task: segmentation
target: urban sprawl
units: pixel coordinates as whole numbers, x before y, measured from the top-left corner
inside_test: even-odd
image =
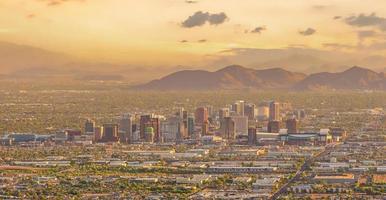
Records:
[[[176,106],[174,112],[164,114],[140,112],[119,115],[108,123],[100,123],[94,119],[85,119],[81,129],[66,128],[47,134],[19,133],[4,133],[0,139],[0,199],[206,199],[384,199],[386,194],[386,149],[383,108],[361,109],[342,112],[319,113],[317,109],[295,108],[289,102],[268,101],[255,104],[240,100],[219,108],[209,105],[205,105],[189,110]],[[361,126],[343,127],[339,121],[347,121]]]

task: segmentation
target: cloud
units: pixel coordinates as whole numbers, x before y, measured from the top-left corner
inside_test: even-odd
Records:
[[[266,27],[264,26],[261,26],[257,27],[250,32],[252,33],[256,33],[261,34],[262,31],[266,30]]]
[[[371,30],[365,30],[363,31],[358,31],[358,38],[361,40],[372,37],[376,36],[377,34],[375,31]]]
[[[334,16],[333,18],[334,20],[338,20],[342,18],[342,16]]]
[[[209,15],[209,16],[208,20],[211,25],[218,25],[224,23],[228,18],[226,14],[222,12],[223,13],[213,14]]]
[[[322,43],[323,47],[334,49],[342,50],[343,49],[354,49],[358,50],[371,52],[374,50],[382,50],[386,49],[386,41],[382,39],[386,36],[386,35],[373,30],[362,30],[357,32],[358,42],[356,45],[352,45],[336,43]],[[368,44],[364,43],[366,39],[367,39],[370,38],[372,43]]]
[[[197,11],[199,12],[194,13],[194,15],[190,16],[183,22],[182,21],[182,26],[187,28],[191,28],[196,26],[200,26],[204,25],[207,21],[209,17],[210,14],[207,12],[205,13],[201,11]]]
[[[361,13],[363,14],[360,14],[355,16],[351,16],[346,18],[345,21],[348,25],[359,27],[370,27],[368,26],[378,27],[380,30],[385,31],[386,31],[386,18],[377,16],[376,13],[372,13],[368,15]]]
[[[59,5],[63,3],[63,1],[56,1],[52,0],[54,1],[50,1],[46,4],[49,6],[55,6]]]
[[[83,2],[87,0],[39,0],[37,1],[45,2],[47,6],[58,6],[64,3],[69,2]]]
[[[207,12],[198,11],[191,16],[189,16],[186,20],[181,23],[182,27],[189,28],[200,26],[201,26],[208,22],[211,25],[218,25],[224,23],[228,18],[226,14],[222,12],[223,13],[212,14],[208,12]]]
[[[198,1],[190,0],[186,0],[185,3],[191,4],[198,3]]]
[[[36,17],[36,14],[35,14],[31,13],[33,14],[29,14],[25,17],[28,19],[32,19]]]
[[[343,44],[335,43],[323,43],[323,45],[322,43],[323,47],[335,49],[355,49],[356,47],[357,46]]]
[[[316,30],[312,28],[307,28],[307,29],[303,31],[299,31],[299,35],[300,34],[304,36],[308,36],[312,35],[316,33]]]
[[[302,44],[290,44],[285,48],[292,49],[301,49],[310,48],[308,45]]]
[[[307,73],[312,73],[324,71],[340,71],[346,69],[351,66],[357,65],[358,66],[371,66],[374,70],[382,68],[383,69],[385,65],[386,56],[380,56],[379,59],[372,59],[372,53],[368,51],[364,52],[348,51],[344,51],[337,49],[329,49],[323,50],[304,47],[304,48],[265,49],[247,48],[237,48],[227,49],[214,55],[211,57],[207,56],[208,62],[207,67],[216,66],[225,66],[233,64],[237,64],[258,69],[270,68],[275,66],[279,66],[289,70]],[[381,43],[378,47],[382,47]],[[347,45],[348,48],[351,45]]]
[[[311,7],[313,8],[312,9],[320,11],[326,10],[333,7],[332,5],[315,5]]]
[[[384,42],[375,42],[370,45],[369,48],[375,50],[385,50],[386,48],[386,41],[382,41]]]
[[[208,41],[205,39],[201,39],[199,40],[195,41],[198,43],[204,43]],[[182,43],[188,43],[191,41],[185,40],[182,40],[178,42]]]

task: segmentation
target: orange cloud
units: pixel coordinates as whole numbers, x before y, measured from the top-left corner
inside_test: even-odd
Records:
[[[87,0],[38,0],[41,1],[45,2],[47,6],[57,6],[67,2],[71,2],[69,1],[73,2],[77,1],[78,2],[83,2]]]
[[[28,14],[26,17],[26,18],[31,19],[36,17],[36,14],[30,13],[32,14]]]

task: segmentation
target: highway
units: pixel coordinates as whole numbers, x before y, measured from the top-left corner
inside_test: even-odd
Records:
[[[309,165],[310,166],[311,166],[317,158],[324,156],[328,154],[333,150],[335,146],[339,144],[340,143],[333,143],[335,144],[330,144],[326,145],[324,150],[318,153],[312,157],[306,160],[293,177],[289,180],[288,180],[286,184],[285,184],[272,195],[270,199],[272,200],[276,200],[277,199],[283,194],[286,192],[288,187],[293,183],[297,181],[298,181],[301,176],[302,173],[305,172]]]

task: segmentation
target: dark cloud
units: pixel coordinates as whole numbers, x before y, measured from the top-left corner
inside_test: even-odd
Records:
[[[28,14],[26,17],[26,18],[31,19],[36,17],[36,15],[34,14]]]
[[[37,0],[41,2],[45,2],[47,6],[57,6],[67,2],[73,1],[71,2],[83,2],[87,0]]]
[[[303,31],[299,31],[299,35],[300,34],[304,36],[308,36],[312,35],[316,33],[316,30],[312,28],[307,28],[307,29]]]
[[[190,0],[186,0],[185,3],[191,4],[198,3],[198,1]]]
[[[362,40],[363,39],[364,39],[376,36],[377,34],[375,31],[371,30],[366,30],[362,31],[358,31],[358,38]]]
[[[196,41],[198,42],[196,43],[204,43],[208,41],[205,39],[201,39]],[[187,40],[182,40],[178,42],[182,43],[189,43],[189,41]]]
[[[368,15],[365,14],[361,14],[354,16],[347,17],[345,20],[346,23],[352,26],[361,27],[365,27],[372,26],[377,27],[384,31],[386,31],[386,18],[377,16],[376,13],[372,13]]]
[[[189,28],[195,27],[197,26],[201,26],[208,22],[211,25],[218,25],[224,23],[228,18],[226,14],[224,13],[212,14],[208,12],[205,12],[199,11],[190,16],[186,20],[181,23],[182,27]]]
[[[370,45],[369,48],[375,50],[385,50],[386,48],[386,41],[382,41],[384,42],[375,42]]]
[[[356,46],[343,44],[335,43],[323,43],[322,45],[327,48],[338,49],[352,49],[356,48]]]
[[[55,6],[59,5],[63,3],[63,1],[56,1],[52,0],[54,1],[48,1],[47,5],[50,6]]]
[[[261,26],[257,27],[250,32],[253,33],[259,33],[259,35],[262,31],[266,30],[266,27],[264,26]]]
[[[311,7],[315,10],[316,10],[323,11],[321,10],[326,10],[333,7],[332,5],[315,5]]]
[[[204,25],[207,21],[209,17],[210,14],[207,12],[197,11],[199,12],[194,13],[193,15],[188,17],[183,23],[182,21],[182,26],[188,28],[194,27],[196,26],[200,26]]]
[[[228,18],[226,14],[222,12],[223,13],[213,14],[209,14],[208,22],[212,25],[218,25],[224,23]]]
[[[334,20],[338,20],[342,18],[342,16],[334,16],[333,18]]]

